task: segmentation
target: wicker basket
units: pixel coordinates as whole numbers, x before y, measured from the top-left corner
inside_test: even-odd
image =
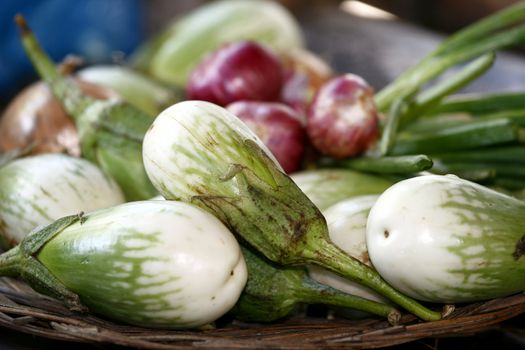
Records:
[[[385,347],[429,337],[443,337],[472,335],[525,312],[525,295],[521,294],[485,302],[471,304],[459,307],[444,320],[432,322],[421,322],[411,315],[403,315],[399,326],[390,326],[386,321],[374,319],[348,320],[336,318],[330,319],[307,316],[299,316],[280,322],[267,325],[242,323],[232,321],[213,329],[204,330],[178,331],[155,330],[121,325],[107,321],[91,315],[82,315],[71,312],[59,302],[36,293],[23,282],[7,278],[0,278],[0,325],[18,331],[42,337],[71,342],[113,344],[148,349],[288,349],[352,349]]]

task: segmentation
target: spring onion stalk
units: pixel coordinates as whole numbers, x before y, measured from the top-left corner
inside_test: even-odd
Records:
[[[127,200],[147,199],[157,194],[145,173],[141,155],[141,145],[144,134],[152,122],[152,118],[143,112],[120,100],[96,100],[87,96],[69,80],[60,73],[55,65],[41,47],[22,16],[18,15],[15,20],[21,31],[22,44],[28,56],[39,74],[49,85],[57,99],[61,101],[68,114],[74,118],[79,134],[82,156],[97,164],[115,179],[123,191]]]
[[[396,288],[417,299],[442,303],[470,302],[501,297],[521,292],[525,283],[525,266],[523,262],[525,250],[523,223],[525,212],[525,202],[452,175],[428,175],[413,178],[399,182],[383,193],[371,209],[367,224],[367,247],[373,266]]]
[[[500,11],[458,32],[449,39],[444,41],[437,49],[380,91],[376,96],[376,102],[379,109],[383,111],[387,110],[392,102],[402,94],[406,94],[417,90],[425,84],[439,75],[452,66],[495,50],[525,42],[525,26],[521,25],[510,29],[504,28],[521,21],[525,18],[525,6],[522,2]]]
[[[413,135],[406,135],[406,137],[399,137],[392,151],[392,155],[414,154],[421,153],[444,152],[469,149],[485,146],[502,144],[517,141],[521,138],[519,127],[508,119],[493,120],[476,122],[472,122],[461,126],[439,129],[432,133]]]
[[[359,196],[380,194],[394,183],[382,177],[363,173],[357,171],[346,169],[327,169],[317,169],[305,170],[289,175],[294,182],[316,207],[323,211],[329,207],[339,202],[348,198]]]
[[[397,134],[400,122],[403,112],[407,109],[408,101],[404,99],[397,99],[391,106],[385,126],[382,131],[380,140],[378,148],[379,154],[384,157],[390,153],[392,148],[396,141]]]
[[[170,328],[194,328],[212,322],[227,312],[235,303],[245,285],[247,277],[246,266],[238,244],[231,232],[214,216],[194,206],[174,201],[137,201],[89,213],[84,216],[77,215],[64,217],[41,229],[33,231],[16,247],[0,256],[0,275],[20,277],[27,281],[36,290],[62,300],[72,309],[83,310],[87,307],[92,312],[121,322],[147,327]]]
[[[391,324],[397,324],[401,315],[394,307],[379,302],[373,301],[354,295],[345,293],[316,281],[308,276],[304,268],[298,267],[282,267],[271,262],[246,248],[241,249],[247,265],[249,277],[246,286],[231,313],[238,319],[250,322],[271,322],[292,315],[300,304],[321,304],[352,309],[387,318]]]
[[[507,162],[513,164],[520,163],[525,163],[525,146],[509,146],[505,147],[492,147],[481,150],[472,150],[460,151],[449,153],[437,153],[432,155],[432,157],[447,162],[465,163],[474,162],[500,163]]]
[[[0,239],[4,248],[16,245],[34,228],[41,225],[46,225],[64,216],[113,206],[124,202],[124,195],[113,179],[107,176],[96,166],[89,161],[62,154],[44,154],[17,159],[0,168]]]
[[[499,93],[469,94],[463,94],[453,95],[447,98],[434,108],[425,113],[425,117],[428,117],[442,114],[467,113],[474,116],[488,114],[505,110],[525,109],[525,92],[501,92]]]
[[[408,110],[401,118],[401,125],[406,125],[422,115],[428,110],[440,103],[443,98],[459,90],[482,75],[492,67],[496,57],[493,52],[489,52],[473,61],[449,78],[437,83],[429,88],[421,92],[415,99]]]
[[[351,158],[343,160],[326,160],[320,165],[350,169],[371,173],[382,174],[409,174],[424,171],[432,168],[433,162],[429,156],[421,154],[416,155],[400,156],[374,157],[369,157]]]
[[[290,13],[280,4],[276,2],[259,0],[246,1],[242,0],[224,0],[213,2],[200,7],[178,20],[161,35],[161,39],[149,46],[149,53],[142,55],[142,62],[147,61],[146,65],[150,73],[159,80],[174,85],[185,86],[190,72],[201,59],[208,53],[217,49],[223,44],[243,40],[250,40],[259,42],[267,45],[280,54],[288,52],[290,49],[303,46],[303,39],[299,25]]]
[[[441,318],[441,313],[430,310],[392,288],[373,270],[347,255],[329,241],[326,223],[320,211],[282,170],[275,159],[264,145],[246,125],[225,109],[213,104],[202,101],[184,101],[170,107],[158,116],[144,137],[143,156],[146,170],[154,185],[166,199],[183,201],[195,204],[214,214],[244,241],[272,261],[284,265],[296,265],[315,264],[322,266],[373,289],[424,320],[436,320]]]
[[[486,162],[476,162],[472,161],[468,162],[458,161],[460,162],[448,161],[445,162],[441,161],[436,163],[440,164],[431,171],[438,171],[442,174],[445,174],[449,172],[454,172],[460,170],[464,171],[473,170],[492,169],[495,173],[495,175],[502,175],[506,177],[525,177],[525,165],[521,164],[517,162],[503,163],[499,162],[498,163]]]

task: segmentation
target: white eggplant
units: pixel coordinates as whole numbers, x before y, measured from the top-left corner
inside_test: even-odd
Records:
[[[469,302],[500,297],[523,291],[525,284],[525,265],[524,261],[525,241],[523,219],[525,215],[525,202],[452,175],[428,175],[413,178],[399,182],[383,193],[371,210],[367,224],[367,244],[370,258],[374,266],[384,279],[397,289],[417,299],[434,302]]]
[[[119,204],[125,201],[122,192],[116,183],[96,166],[87,160],[76,158],[62,154],[43,154],[15,160],[0,168],[0,241],[4,247],[13,246],[20,242],[24,236],[37,226],[47,224],[63,216],[86,212]]]
[[[323,214],[326,219],[330,238],[332,242],[350,256],[371,267],[366,244],[366,223],[370,209],[378,198],[377,194],[353,197],[342,201],[326,209]],[[308,266],[309,276],[319,282],[350,294],[362,297],[371,300],[385,303],[388,300],[361,284],[351,281],[339,275],[317,266]]]
[[[36,289],[54,297],[62,299],[72,308],[80,309],[84,306],[93,312],[118,321],[146,327],[177,328],[189,328],[201,326],[214,321],[233,307],[245,285],[247,277],[247,270],[239,245],[229,230],[216,218],[203,210],[182,202],[157,200],[128,203],[90,213],[82,217],[70,216],[62,218],[41,230],[34,231],[16,247],[0,256],[0,275],[20,276]]]
[[[315,264],[332,270],[359,283],[366,285],[425,320],[434,320],[442,318],[440,313],[429,309],[398,292],[382,280],[376,271],[350,257],[330,242],[326,222],[320,211],[285,173],[260,139],[237,117],[219,106],[203,101],[184,101],[170,107],[161,113],[155,120],[144,137],[143,148],[143,158],[146,171],[152,183],[164,198],[192,203],[215,215],[245,242],[272,261],[282,265],[300,265]]]

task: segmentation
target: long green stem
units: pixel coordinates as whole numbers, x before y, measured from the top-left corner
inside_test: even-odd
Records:
[[[440,312],[433,311],[425,307],[418,302],[409,298],[396,290],[380,277],[378,273],[367,266],[360,263],[346,254],[329,242],[322,241],[317,243],[322,246],[317,250],[305,250],[303,256],[311,263],[333,271],[356,282],[366,286],[378,292],[403,308],[424,320],[430,321],[439,320],[442,316]]]
[[[525,92],[506,92],[502,93],[472,94],[455,95],[448,98],[441,102],[439,105],[425,113],[425,118],[442,114],[463,113],[467,113],[474,116],[494,113],[503,110],[508,110],[525,109]]]
[[[469,149],[484,146],[501,144],[520,140],[520,132],[519,127],[510,120],[504,119],[469,123],[464,125],[437,130],[435,133],[422,134],[398,138],[398,141],[392,151],[392,155],[418,154],[422,153],[427,154],[439,152],[444,152]]]
[[[321,302],[326,305],[338,306],[371,313],[380,316],[388,318],[389,322],[392,324],[397,324],[401,316],[400,312],[390,305],[385,304],[365,299],[364,298],[345,293],[317,282],[309,278],[305,278],[302,282],[301,288],[296,290],[296,294],[302,303],[313,304]]]
[[[430,88],[421,92],[415,99],[415,100],[406,113],[401,116],[401,126],[405,125],[411,122],[416,118],[420,116],[430,109],[437,105],[443,98],[459,90],[486,72],[493,64],[495,59],[495,53],[490,52],[478,58],[450,77],[436,84]]]
[[[521,21],[525,16],[524,4],[519,4],[501,11],[483,20],[464,29],[444,42],[435,50],[413,67],[401,75],[394,81],[377,93],[376,102],[379,109],[385,111],[395,99],[411,90],[416,90],[424,84],[454,65],[492,51],[523,42],[525,38],[525,28],[521,26],[498,33],[496,30]]]
[[[379,145],[379,152],[382,157],[388,155],[395,143],[400,120],[404,110],[407,108],[407,101],[404,99],[397,99],[392,105],[388,114],[388,118],[385,126],[382,132],[381,139]]]
[[[517,163],[521,164],[525,163],[525,146],[509,146],[507,147],[492,147],[480,150],[462,151],[447,153],[436,153],[431,156],[447,162],[465,163],[472,162],[506,163],[507,162],[514,165]]]
[[[0,255],[0,276],[17,277],[21,274],[20,268],[22,259],[19,246],[16,246],[10,250]]]
[[[407,174],[416,173],[430,169],[432,167],[433,163],[432,159],[426,155],[420,154],[421,155],[399,156],[379,157],[375,158],[371,157],[364,157],[333,161],[324,165],[331,167],[354,169],[360,171],[381,174]]]
[[[78,86],[68,79],[64,79],[54,63],[43,50],[32,33],[24,18],[20,15],[16,15],[15,20],[21,32],[21,37],[22,43],[25,49],[33,54],[28,56],[38,73],[46,82],[52,90],[54,95],[61,101],[68,114],[74,118],[79,116],[91,105],[97,100],[83,93]]]

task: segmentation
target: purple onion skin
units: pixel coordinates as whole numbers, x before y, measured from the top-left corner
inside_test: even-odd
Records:
[[[243,121],[263,142],[267,146],[278,161],[286,173],[291,173],[300,169],[305,151],[307,138],[304,122],[295,110],[281,103],[273,102],[243,101],[237,101],[225,107],[231,112]]]
[[[378,125],[378,113],[374,101],[374,89],[358,75],[346,74],[331,79],[318,90],[308,110],[307,119],[307,129],[308,135],[314,147],[324,154],[338,159],[356,156],[362,153],[374,144],[378,137],[379,132]]]
[[[284,72],[283,65],[279,58],[269,49],[257,43],[248,41],[241,41],[224,45],[206,57],[191,73],[186,89],[187,99],[208,101],[223,106],[233,102],[242,100],[269,101],[277,101],[284,81]]]

